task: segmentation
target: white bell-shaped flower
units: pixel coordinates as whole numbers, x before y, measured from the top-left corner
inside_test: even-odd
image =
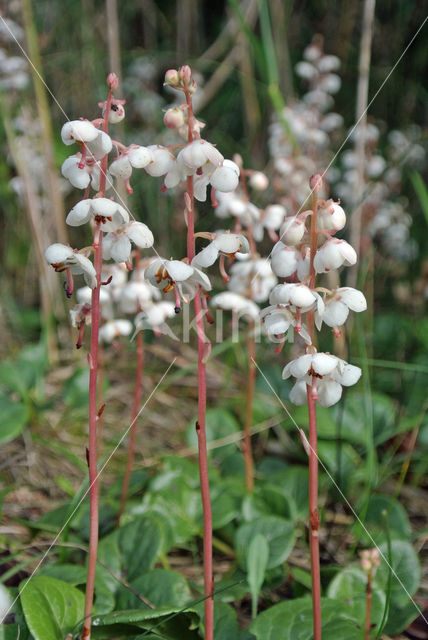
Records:
[[[88,172],[85,167],[79,169],[80,156],[74,155],[67,158],[63,163],[61,168],[61,172],[64,177],[69,180],[72,185],[76,188],[81,189],[86,189],[90,181],[90,176]]]
[[[128,158],[131,165],[135,168],[144,168],[150,164],[154,160],[153,155],[151,149],[146,147],[140,146],[132,145],[128,152]]]
[[[86,143],[87,154],[91,160],[100,160],[111,151],[112,147],[112,141],[109,135],[99,129],[97,138],[93,140]]]
[[[230,192],[235,190],[239,183],[240,170],[237,164],[230,160],[224,160],[222,165],[215,170],[211,176],[210,181],[212,187],[217,190],[223,192]]]
[[[66,219],[67,224],[71,226],[79,226],[88,222],[93,218],[102,231],[108,232],[115,231],[121,226],[129,221],[129,214],[123,206],[107,198],[100,198],[86,199],[79,202],[71,209]]]
[[[115,177],[123,180],[127,180],[131,177],[132,173],[132,166],[129,159],[127,155],[122,155],[111,163],[109,167],[110,174]]]
[[[291,376],[305,379],[309,376],[323,377],[332,373],[337,368],[339,361],[338,357],[325,353],[316,353],[318,352],[305,354],[287,364],[284,368],[282,374],[283,379],[286,379]]]
[[[97,287],[96,271],[91,261],[87,258],[70,247],[59,243],[54,243],[47,248],[45,252],[45,259],[58,273],[70,268],[72,275],[83,275],[86,283],[91,289]]]
[[[277,277],[285,278],[290,276],[297,270],[298,262],[298,255],[293,247],[286,247],[282,242],[278,242],[273,248],[271,255],[271,264],[272,270]]]
[[[113,309],[112,300],[110,295],[106,287],[101,287],[99,293],[99,300],[101,312],[101,316],[103,320],[109,320],[113,318]],[[77,300],[80,305],[91,305],[92,297],[92,289],[88,286],[79,288],[76,292],[76,296]]]
[[[69,145],[76,143],[74,142],[87,143],[94,140],[98,137],[99,131],[92,123],[87,120],[73,120],[75,121],[70,121],[64,124],[61,130],[61,137],[64,144]]]
[[[349,314],[349,310],[356,312],[361,312],[367,310],[367,303],[364,294],[360,291],[350,287],[343,287],[337,289],[331,297],[326,301],[325,310],[320,314],[322,322],[331,327],[335,327],[342,326],[346,321]]]
[[[318,209],[317,216],[317,229],[325,231],[334,231],[341,230],[346,225],[346,215],[343,209],[339,204],[330,200],[326,202],[326,206]]]
[[[249,253],[249,243],[245,236],[241,234],[236,234],[227,232],[218,234],[212,242],[194,257],[191,264],[199,268],[205,268],[211,266],[221,254],[229,257],[234,258],[237,252],[244,254]]]
[[[353,247],[344,240],[340,240],[333,238],[325,243],[316,253],[314,260],[314,268],[317,273],[324,273],[338,268],[343,265],[347,266],[351,266],[355,264],[357,260],[357,255]]]
[[[306,285],[299,283],[291,283],[287,284],[279,284],[275,286],[270,295],[269,300],[270,304],[290,305],[308,310],[313,307],[317,300],[315,293],[310,290]]]
[[[205,291],[209,291],[212,287],[208,277],[203,272],[193,265],[177,260],[165,260],[159,257],[149,265],[145,271],[145,277],[150,283],[159,288],[165,293],[174,291],[176,298],[176,309],[179,309],[179,302],[180,298],[187,302],[192,299],[196,293],[197,285],[201,286]]]
[[[265,258],[254,258],[248,254],[242,256],[238,254],[239,259],[234,262],[230,269],[230,280],[228,284],[229,290],[239,294],[248,295],[249,290],[251,293],[251,298],[257,303],[263,302],[267,300],[272,289],[277,284],[277,279],[273,273],[271,268],[270,261]]]
[[[159,177],[165,175],[175,167],[176,161],[175,156],[165,147],[158,145],[152,145],[147,148],[152,153],[152,161],[144,167],[145,171],[150,175],[154,177]]]
[[[177,157],[177,163],[185,175],[193,175],[198,170],[208,163],[214,166],[212,168],[213,170],[223,163],[224,158],[222,155],[212,144],[205,140],[201,139],[197,139],[185,146],[180,152]]]
[[[280,235],[279,240],[285,245],[290,246],[294,246],[300,243],[302,239],[306,229],[304,221],[294,216],[290,216],[285,218],[280,230]]]
[[[110,232],[104,237],[102,249],[103,253],[103,258],[106,260],[112,259],[116,262],[125,262],[129,261],[131,252],[131,240],[138,248],[149,248],[153,246],[154,240],[153,235],[149,228],[143,223],[136,221],[131,221],[130,223],[114,232]]]

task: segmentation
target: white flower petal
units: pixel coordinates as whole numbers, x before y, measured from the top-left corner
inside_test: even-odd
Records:
[[[219,248],[212,242],[195,256],[192,261],[192,265],[196,266],[199,268],[205,268],[213,265],[218,257],[219,253]]]
[[[361,369],[359,367],[345,363],[343,368],[340,372],[338,371],[335,372],[335,377],[337,381],[341,384],[345,386],[351,386],[357,383],[362,373]]]
[[[154,242],[154,238],[152,233],[150,229],[143,223],[136,221],[131,221],[127,226],[126,230],[126,234],[131,241],[137,246],[141,248],[148,248],[152,247]]]
[[[322,315],[322,321],[326,324],[331,327],[335,327],[342,326],[346,321],[349,314],[349,310],[347,306],[342,302],[334,299],[326,305],[324,313]]]
[[[138,146],[140,147],[129,149],[128,155],[129,161],[134,168],[145,168],[149,163],[153,161],[153,154],[151,150],[142,146]]]
[[[52,265],[64,263],[68,259],[74,256],[74,253],[71,247],[64,245],[60,243],[54,243],[47,248],[45,252],[45,258],[48,264]]]
[[[121,234],[116,237],[111,245],[110,252],[111,258],[117,263],[129,261],[131,252],[131,243],[125,234]]]
[[[338,363],[338,357],[334,356],[324,353],[315,353],[312,358],[312,367],[315,372],[322,376],[329,374],[337,367]]]
[[[338,383],[333,380],[329,380],[325,381],[321,381],[317,386],[318,396],[318,402],[321,406],[326,408],[331,406],[335,404],[340,400],[342,393],[342,386]]]
[[[130,178],[132,174],[132,167],[130,162],[127,156],[121,156],[110,164],[109,170],[112,175],[118,178],[125,180]]]
[[[77,141],[82,142],[88,142],[97,138],[99,132],[92,123],[86,120],[76,120],[74,121],[70,121],[64,124],[61,131],[61,136],[63,141],[67,146]]]
[[[345,287],[337,289],[337,294],[341,301],[349,307],[352,311],[357,312],[361,312],[367,310],[367,303],[364,294],[360,291],[350,287]]]
[[[290,401],[294,404],[300,406],[306,404],[307,400],[307,391],[306,382],[303,380],[297,380],[290,392],[289,397]]]
[[[77,203],[70,211],[66,219],[66,223],[71,226],[79,226],[89,222],[92,216],[91,211],[91,200],[86,199]]]
[[[310,354],[305,354],[294,360],[290,364],[290,371],[293,376],[297,378],[303,378],[307,373],[311,367],[312,360],[313,356]]]
[[[173,260],[171,261],[166,261],[165,267],[167,270],[172,280],[176,282],[181,282],[186,280],[192,276],[195,270],[189,265],[181,261],[177,260]]]

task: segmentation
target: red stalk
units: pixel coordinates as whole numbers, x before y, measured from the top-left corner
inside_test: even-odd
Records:
[[[88,568],[85,598],[84,619],[84,625],[82,635],[82,640],[89,640],[91,635],[91,625],[98,541],[98,491],[97,468],[97,387],[98,359],[98,341],[100,318],[99,300],[102,262],[102,232],[97,226],[94,232],[93,246],[94,250],[94,265],[97,276],[97,286],[92,291],[91,315],[92,319],[91,326],[90,374],[89,387],[89,442],[88,459],[90,492],[90,533],[88,557]]]
[[[136,431],[137,417],[141,400],[144,362],[144,347],[143,332],[139,330],[136,339],[137,363],[132,414],[132,419],[128,447],[128,451],[126,467],[122,487],[119,513],[118,514],[118,524],[125,510],[128,493],[131,473],[134,460],[135,441]]]
[[[309,443],[310,447],[309,456],[309,513],[312,591],[314,640],[321,640],[321,597],[319,551],[319,526],[318,503],[318,471],[317,438],[316,400],[312,390],[312,386],[307,385],[307,394],[309,421]],[[317,247],[316,221],[317,213],[317,196],[314,190],[313,201],[313,211],[311,221],[311,243],[310,266],[310,288],[314,290],[316,275],[313,263]],[[314,341],[314,313],[312,309],[307,315],[307,326],[313,345]]]
[[[256,379],[255,352],[254,323],[252,321],[249,326],[249,333],[247,339],[248,371],[246,397],[246,412],[244,428],[244,435],[243,448],[245,467],[245,471],[246,489],[251,493],[254,489],[254,470],[251,441],[251,429],[253,413],[253,407],[255,383]]]
[[[90,365],[89,396],[89,444],[88,459],[90,491],[90,534],[88,556],[88,568],[85,597],[84,620],[82,635],[82,640],[89,640],[91,636],[91,628],[98,541],[99,530],[97,463],[97,421],[98,417],[97,398],[98,352],[100,317],[100,306],[99,302],[100,294],[102,263],[102,232],[97,225],[94,231],[93,247],[94,251],[94,267],[96,271],[97,285],[92,291],[91,312],[91,350],[89,359]],[[100,189],[99,195],[104,197],[105,193],[108,158],[106,154],[101,161]],[[108,133],[108,116],[110,111],[112,96],[112,91],[110,87],[108,95],[103,124],[103,131]]]
[[[205,348],[203,314],[200,289],[198,285],[194,301],[194,308],[197,331],[198,351],[198,420],[196,426],[198,441],[199,468],[203,514],[204,529],[203,534],[204,580],[204,593],[206,598],[204,602],[205,620],[205,640],[213,640],[214,614],[214,601],[212,595],[214,586],[212,564],[212,513],[210,497],[205,419],[206,411],[206,367],[204,363]],[[194,216],[194,191],[193,176],[188,176],[187,181],[187,190],[188,198],[186,198],[187,224],[187,256],[190,263],[195,255]],[[191,97],[186,85],[184,85],[188,112],[188,141],[193,142],[193,110]]]

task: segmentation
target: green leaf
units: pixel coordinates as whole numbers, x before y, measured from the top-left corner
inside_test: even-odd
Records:
[[[26,622],[31,633],[35,640],[63,640],[67,634],[75,630],[76,625],[82,623],[84,611],[84,596],[82,592],[67,583],[52,577],[42,576],[37,576],[29,580],[21,583],[20,588],[21,601]]]
[[[162,547],[162,532],[158,522],[153,518],[145,515],[140,517],[120,528],[113,535],[117,536],[118,547],[122,557],[122,569],[125,573],[127,581],[131,581],[146,571],[154,566],[156,559]]]
[[[293,524],[289,521],[276,516],[264,516],[256,520],[242,525],[238,530],[236,536],[236,545],[238,562],[242,568],[247,568],[247,550],[253,538],[260,533],[265,537],[269,545],[269,555],[267,568],[271,569],[278,566],[284,562],[293,549],[295,537]]]
[[[329,598],[340,600],[346,600],[346,602],[351,608],[352,614],[360,623],[361,627],[364,626],[366,607],[366,592],[367,578],[364,572],[358,567],[347,567],[336,575],[329,585],[327,592]],[[378,631],[381,622],[385,605],[385,595],[382,590],[374,588],[372,594],[371,622]]]
[[[372,538],[379,544],[385,541],[385,525],[379,515],[386,510],[389,530],[393,539],[403,539],[408,540],[411,534],[411,526],[406,512],[402,505],[393,497],[385,495],[371,495],[368,501],[367,510],[365,516],[364,523],[370,534],[371,538],[367,535],[363,529],[360,533],[360,539],[364,545],[374,546]],[[361,527],[358,523],[357,528]]]
[[[48,565],[41,567],[38,574],[62,580],[74,586],[78,585],[85,584],[87,576],[87,572],[85,568],[79,565],[65,564],[59,565]]]
[[[384,629],[385,634],[394,635],[401,633],[419,616],[419,611],[413,602],[409,600],[407,603],[401,606],[395,605],[390,608],[389,611],[387,622]]]
[[[301,466],[292,466],[284,470],[274,473],[269,479],[270,483],[275,484],[283,489],[285,495],[291,497],[296,510],[293,516],[292,520],[302,520],[306,519],[308,512],[308,504],[309,482],[308,468]]]
[[[416,170],[410,176],[415,191],[417,195],[423,212],[428,225],[428,190],[422,177]]]
[[[29,412],[27,407],[21,402],[11,400],[4,392],[0,390],[0,444],[3,444],[12,440],[18,436],[23,430],[29,419]]]
[[[417,554],[409,542],[401,540],[392,540],[391,544],[392,550],[392,566],[393,570],[391,592],[391,605],[390,609],[394,609],[396,606],[403,607],[408,603],[409,596],[413,596],[419,586],[421,575],[420,565]],[[383,559],[377,571],[374,584],[385,591],[388,579],[388,567]],[[379,548],[384,558],[388,558],[387,543],[382,543]]]
[[[291,519],[296,515],[297,511],[296,507],[291,497],[284,495],[286,491],[284,487],[280,487],[273,484],[266,483],[256,487],[253,493],[246,496],[242,504],[242,509],[243,515],[246,521],[250,521],[255,519],[262,515],[277,515],[287,519]]]
[[[263,583],[269,556],[269,545],[264,535],[259,533],[254,536],[249,544],[247,558],[246,562],[247,566],[248,576],[247,578],[252,598],[252,617],[255,618],[257,613],[257,606],[258,596]]]
[[[143,575],[133,580],[131,587],[157,607],[166,606],[171,606],[182,607],[191,600],[191,591],[185,578],[175,571],[160,569],[154,569],[147,572]],[[145,608],[143,603],[132,591],[123,589],[118,601],[118,607],[126,609],[141,608]]]
[[[305,597],[286,601],[271,607],[257,616],[250,627],[250,631],[255,634],[257,640],[312,640],[313,636],[312,603],[310,598]],[[333,621],[337,624],[342,621],[352,621],[355,625],[356,621],[353,617],[349,607],[343,602],[322,597],[321,601],[322,617],[322,625],[323,631]],[[333,640],[348,640],[344,637],[339,635]]]

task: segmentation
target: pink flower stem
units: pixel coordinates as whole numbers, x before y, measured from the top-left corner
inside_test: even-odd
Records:
[[[246,488],[251,493],[254,489],[254,469],[251,440],[251,429],[253,414],[253,406],[256,375],[255,354],[254,322],[250,322],[249,327],[247,341],[248,371],[246,397],[246,411],[244,429],[243,451],[244,455]]]
[[[309,420],[309,443],[310,447],[309,456],[309,519],[312,585],[313,619],[314,640],[321,640],[321,597],[319,551],[319,525],[318,502],[318,471],[317,438],[316,397],[311,386],[307,385],[307,396]],[[317,247],[316,221],[317,215],[317,195],[314,191],[313,200],[313,213],[311,219],[310,289],[315,289],[316,273],[314,267],[314,259]],[[307,313],[307,326],[313,345],[314,341],[314,314],[313,310]]]
[[[212,595],[214,587],[212,563],[212,513],[209,484],[206,430],[206,367],[204,361],[205,350],[203,314],[200,289],[198,285],[194,301],[194,307],[197,331],[198,351],[198,419],[196,426],[198,445],[199,468],[203,513],[203,546],[204,568],[204,582],[205,640],[213,640],[214,614],[214,601]],[[194,178],[190,175],[187,179],[187,190],[188,198],[186,198],[187,220],[187,252],[189,264],[195,255],[194,216]],[[185,85],[185,92],[188,109],[188,142],[193,141],[193,123],[194,119],[192,102],[190,94]]]
[[[92,291],[91,314],[91,348],[89,361],[90,365],[89,396],[89,447],[87,455],[88,459],[90,491],[90,533],[88,557],[88,567],[85,598],[84,621],[82,640],[89,640],[91,635],[91,625],[98,541],[98,491],[97,468],[97,384],[98,362],[98,348],[100,317],[100,308],[99,303],[102,261],[102,232],[97,225],[94,232],[93,246],[94,250],[94,265],[97,276],[97,285]]]
[[[118,522],[120,525],[120,520],[125,510],[129,488],[130,478],[134,460],[135,440],[137,419],[142,393],[142,388],[144,364],[144,347],[143,332],[139,331],[136,338],[137,363],[136,372],[131,422],[126,468],[123,480],[118,518]]]
[[[94,266],[96,271],[97,285],[92,291],[91,312],[91,340],[89,394],[89,444],[88,459],[90,491],[90,532],[88,556],[88,570],[85,596],[84,621],[82,640],[89,640],[91,636],[91,628],[98,541],[99,531],[97,461],[97,421],[98,417],[97,398],[98,352],[100,318],[100,303],[99,305],[102,265],[102,232],[97,224],[94,231],[93,245],[94,253]],[[99,195],[105,196],[106,178],[108,157],[106,153],[101,162],[100,188]],[[110,87],[108,96],[103,124],[103,131],[108,134],[108,117],[110,110],[112,98],[112,92]]]

